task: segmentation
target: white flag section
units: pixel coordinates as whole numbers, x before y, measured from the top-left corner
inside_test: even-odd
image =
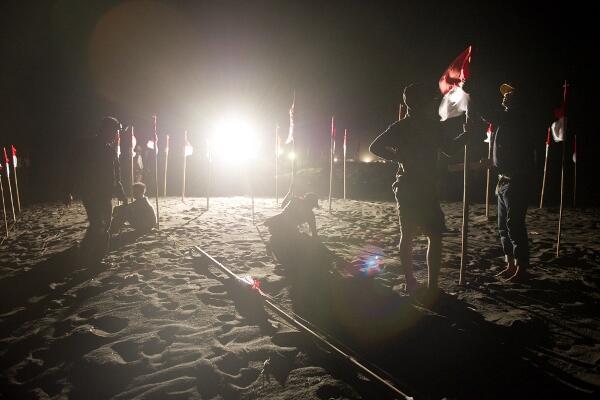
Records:
[[[438,110],[441,122],[445,120],[463,115],[468,109],[470,98],[469,94],[464,91],[460,86],[456,86],[447,93],[443,97]]]
[[[555,142],[559,142],[564,141],[565,136],[564,127],[564,117],[560,117],[557,121],[553,122],[551,126],[552,135]]]
[[[193,153],[193,148],[189,143],[185,145],[185,155],[186,157],[192,155]]]

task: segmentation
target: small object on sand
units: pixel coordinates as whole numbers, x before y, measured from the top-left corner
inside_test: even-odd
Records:
[[[273,372],[272,367],[271,359],[270,357],[264,361],[262,370],[261,371],[259,376],[260,376],[262,384],[264,387],[265,381],[270,384],[270,379]]]

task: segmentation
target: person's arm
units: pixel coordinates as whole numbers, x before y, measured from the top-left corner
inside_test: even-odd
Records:
[[[381,158],[388,160],[397,161],[399,151],[397,141],[395,140],[394,133],[395,129],[400,121],[398,121],[391,125],[382,133],[370,144],[369,151],[375,155]]]

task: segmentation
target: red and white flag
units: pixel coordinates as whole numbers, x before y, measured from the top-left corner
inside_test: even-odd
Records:
[[[191,144],[189,143],[188,138],[187,130],[185,131],[184,132],[184,140],[185,144],[184,151],[184,155],[185,157],[189,156],[193,154],[193,148]]]
[[[120,157],[121,153],[120,142],[120,132],[121,131],[117,132],[116,147],[117,152],[117,156]]]
[[[563,96],[563,103],[559,108],[554,111],[556,121],[552,123],[551,127],[552,133],[553,138],[555,142],[560,142],[565,140],[565,121],[566,117],[567,95],[567,84],[565,80]]]
[[[9,159],[7,155],[6,149],[7,148],[3,147],[4,161],[6,169],[6,176],[9,177],[10,173],[10,169],[9,167],[10,163]]]
[[[468,94],[461,88],[470,75],[470,68],[472,47],[470,46],[460,54],[449,66],[439,79],[439,87],[440,91],[444,96],[439,107],[439,114],[442,121],[464,114],[468,109],[470,99]]]
[[[576,135],[574,135],[573,148],[573,155],[572,160],[573,158],[573,163],[576,163]]]
[[[13,161],[13,168],[17,168],[17,151],[15,147],[11,144],[12,157]]]
[[[289,111],[290,119],[288,136],[284,144],[288,144],[294,141],[294,137],[295,117],[295,94],[294,97],[293,102]]]
[[[168,135],[166,135],[165,148],[164,150],[165,154],[168,154],[169,150],[169,146],[170,136]]]
[[[491,143],[491,136],[493,133],[493,125],[492,123],[488,123],[488,127],[486,133],[486,139],[483,141],[486,143]]]
[[[347,129],[345,129],[344,132],[343,147],[343,151],[344,155],[346,155],[347,147]]]

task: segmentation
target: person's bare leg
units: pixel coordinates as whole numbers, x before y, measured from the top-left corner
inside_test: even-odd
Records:
[[[428,289],[438,289],[438,281],[441,263],[442,242],[440,234],[430,234],[428,237],[428,249],[427,254],[428,276]]]
[[[407,290],[410,294],[418,289],[418,283],[415,278],[414,275],[412,260],[412,242],[414,235],[414,229],[406,224],[404,224],[401,229],[399,248],[400,252],[400,259],[406,279],[406,284]]]
[[[504,278],[512,276],[517,272],[517,268],[514,257],[507,255],[505,255],[506,267],[501,271],[494,276],[497,277],[502,277]]]

